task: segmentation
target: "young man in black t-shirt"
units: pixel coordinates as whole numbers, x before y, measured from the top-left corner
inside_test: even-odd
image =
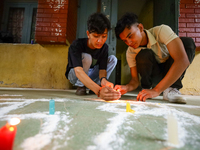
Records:
[[[108,30],[110,30],[110,22],[104,14],[100,13],[93,13],[89,18],[87,22],[88,27],[87,34],[88,38],[84,38],[75,40],[70,46],[68,54],[68,63],[65,75],[69,80],[72,84],[78,87],[76,93],[78,95],[86,95],[86,87],[93,91],[96,95],[103,99],[108,100],[115,100],[121,98],[121,93],[117,91],[113,90],[113,84],[107,80],[115,67],[117,63],[117,59],[114,55],[108,56],[108,45],[105,43],[107,39]]]

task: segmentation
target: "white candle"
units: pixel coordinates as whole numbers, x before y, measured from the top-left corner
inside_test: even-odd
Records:
[[[168,131],[168,143],[170,144],[177,145],[179,144],[178,133],[178,126],[176,118],[171,114],[169,114],[168,117],[167,121]]]

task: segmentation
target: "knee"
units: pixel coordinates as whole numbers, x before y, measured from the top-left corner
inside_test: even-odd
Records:
[[[117,63],[117,59],[114,55],[110,55],[108,58],[108,63],[110,63],[114,64],[115,67]]]
[[[180,37],[180,38],[182,41],[185,48],[186,49],[191,49],[189,50],[195,51],[196,47],[194,40],[190,37]]]
[[[190,64],[193,60],[195,56],[195,53],[196,47],[195,43],[193,39],[189,37],[180,37],[180,39],[181,39],[183,44],[188,57],[188,58],[190,62]]]
[[[92,56],[91,55],[86,53],[82,53],[82,64],[86,64],[91,65],[92,63]]]
[[[137,54],[136,59],[137,64],[143,64],[148,63],[152,61],[152,58],[156,57],[154,56],[154,52],[150,49],[143,49]]]

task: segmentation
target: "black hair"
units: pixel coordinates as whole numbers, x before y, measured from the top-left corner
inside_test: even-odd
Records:
[[[117,38],[120,39],[119,35],[123,32],[125,28],[126,28],[130,29],[133,24],[138,23],[138,16],[136,14],[132,13],[127,13],[123,15],[120,20],[119,19],[115,28],[115,33]]]
[[[102,13],[93,13],[95,14],[90,15],[88,19],[87,24],[88,30],[90,33],[95,32],[98,34],[103,34],[106,28],[109,31],[111,28],[110,22],[106,16]]]

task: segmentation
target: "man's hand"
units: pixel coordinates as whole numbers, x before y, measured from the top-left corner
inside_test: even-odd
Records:
[[[127,89],[126,85],[115,85],[114,90],[118,91],[122,94],[120,95],[125,95],[123,94],[127,93]]]
[[[121,98],[121,93],[108,86],[104,86],[106,87],[102,87],[101,91],[100,89],[100,95],[99,93],[100,98],[108,101],[111,100],[119,100],[117,99]]]
[[[160,92],[158,92],[154,89],[142,89],[144,90],[140,91],[137,97],[137,101],[144,101],[145,102],[147,98],[151,98],[156,97],[160,95]]]
[[[101,86],[107,86],[113,88],[114,86],[114,84],[108,81],[104,78],[103,78],[101,82]]]

